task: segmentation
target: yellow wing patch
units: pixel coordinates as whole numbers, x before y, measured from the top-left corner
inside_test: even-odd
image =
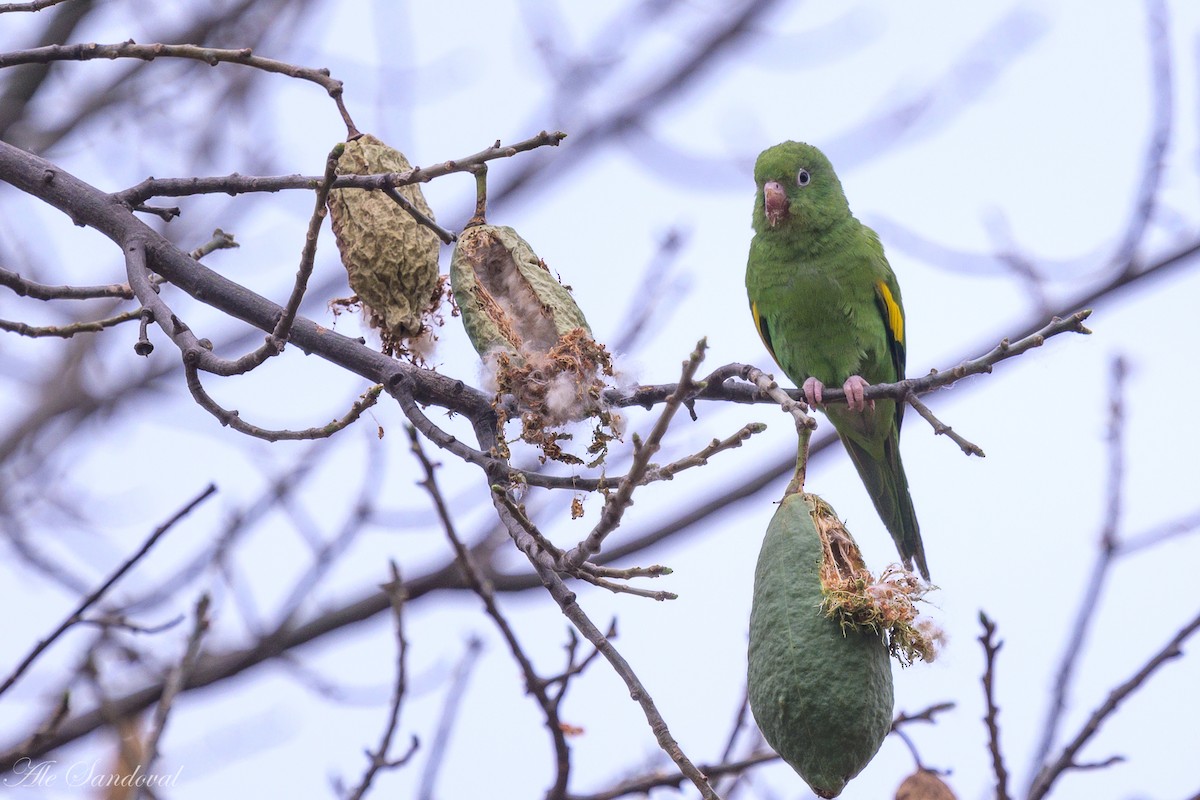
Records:
[[[881,281],[876,283],[876,288],[885,310],[885,323],[896,342],[903,346],[904,342],[904,318],[902,310],[885,282]],[[757,313],[755,317],[757,325]]]
[[[763,343],[771,357],[775,360],[775,356],[767,324],[765,320],[760,313],[756,301],[751,301],[751,310],[753,321]]]

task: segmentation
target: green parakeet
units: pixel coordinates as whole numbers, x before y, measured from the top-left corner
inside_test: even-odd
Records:
[[[868,384],[894,382],[905,377],[905,321],[899,287],[875,232],[858,221],[850,211],[840,183],[828,159],[814,146],[788,141],[765,150],[755,164],[756,199],[753,214],[753,235],[745,278],[752,316],[766,348],[788,377],[801,388],[810,406],[820,406],[825,384],[844,387],[848,403],[823,408],[840,437],[907,567],[915,564],[926,579],[930,576],[899,450],[899,436],[904,406],[890,399],[864,402],[863,391]]]

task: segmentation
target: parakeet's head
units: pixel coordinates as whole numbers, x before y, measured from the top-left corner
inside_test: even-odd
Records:
[[[828,159],[815,147],[804,143],[788,141],[764,150],[757,159],[754,172],[757,192],[753,218],[755,232],[776,231],[780,234],[810,234],[828,229],[851,216],[841,185]]]

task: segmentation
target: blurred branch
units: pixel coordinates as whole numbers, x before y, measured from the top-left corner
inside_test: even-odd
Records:
[[[0,696],[10,688],[39,656],[71,626],[82,620],[83,614],[103,596],[112,586],[141,560],[166,532],[216,491],[215,485],[211,484],[155,530],[137,551],[122,563],[114,573],[82,601],[68,617],[49,635],[38,643],[0,686]]]
[[[1155,215],[1166,165],[1167,151],[1171,142],[1174,118],[1173,95],[1172,56],[1169,31],[1170,25],[1168,6],[1164,0],[1144,0],[1147,23],[1147,38],[1151,64],[1152,131],[1141,170],[1142,179],[1134,203],[1131,216],[1123,236],[1114,253],[1112,263],[1123,268],[1127,272],[1132,272]]]
[[[99,59],[131,58],[149,62],[159,58],[173,58],[197,60],[212,66],[222,63],[239,64],[270,73],[280,74],[319,85],[335,100],[339,111],[352,135],[356,130],[342,100],[343,85],[341,81],[331,78],[328,70],[307,68],[272,59],[254,55],[251,48],[231,50],[188,44],[137,44],[131,40],[115,44],[101,44],[91,43],[68,45],[53,44],[41,47],[0,54],[0,69],[23,64],[47,64],[60,61],[84,61]]]
[[[1079,732],[1064,748],[1060,755],[1037,774],[1027,796],[1027,800],[1039,800],[1048,794],[1056,780],[1069,769],[1090,769],[1108,765],[1121,758],[1115,757],[1096,763],[1080,763],[1075,760],[1082,747],[1097,733],[1104,722],[1117,708],[1121,702],[1140,688],[1164,664],[1183,655],[1182,646],[1190,636],[1200,629],[1200,614],[1180,629],[1166,646],[1150,658],[1134,676],[1109,692],[1104,702],[1092,713]]]
[[[368,765],[356,787],[347,796],[348,800],[360,800],[365,796],[378,772],[384,769],[392,769],[405,765],[415,753],[419,744],[417,737],[413,736],[408,750],[398,758],[389,757],[392,741],[398,728],[401,708],[407,692],[407,643],[404,632],[403,609],[405,598],[401,576],[398,568],[394,561],[390,564],[391,580],[385,588],[391,601],[397,650],[396,676],[388,719],[379,743],[375,751],[367,751]]]
[[[429,754],[421,774],[416,797],[420,800],[431,800],[435,786],[437,774],[442,764],[457,711],[465,692],[466,684],[482,649],[482,641],[474,636],[468,640],[466,649],[453,674],[450,684],[447,689],[441,715],[429,749]]]
[[[1158,526],[1136,535],[1126,535],[1118,545],[1119,554],[1123,556],[1157,545],[1162,542],[1182,536],[1193,534],[1200,530],[1200,510]]]
[[[52,67],[49,63],[33,65],[18,72],[7,82],[4,91],[0,95],[0,138],[6,138],[12,126],[24,116],[32,100],[44,86]],[[59,9],[55,9],[39,39],[40,44],[49,45],[70,38],[78,26],[92,13],[96,5],[92,0],[75,0]],[[8,4],[14,6],[21,4]]]
[[[1067,707],[1067,694],[1074,681],[1075,669],[1082,655],[1083,646],[1100,604],[1100,598],[1118,552],[1120,526],[1124,487],[1124,453],[1125,383],[1128,371],[1124,358],[1118,357],[1112,361],[1109,393],[1108,464],[1106,493],[1108,503],[1093,565],[1073,622],[1069,628],[1070,634],[1057,668],[1051,696],[1037,747],[1034,751],[1031,774],[1035,776],[1044,768],[1051,749],[1054,745]]]
[[[502,186],[493,187],[490,199],[494,205],[535,186],[544,189],[547,179],[580,163],[591,153],[628,132],[638,130],[646,121],[678,99],[708,71],[717,67],[729,52],[756,33],[756,24],[768,16],[780,0],[745,0],[732,10],[727,3],[716,6],[706,26],[682,39],[679,50],[653,70],[647,70],[645,86],[624,88],[618,96],[624,101],[608,107],[603,117],[592,119],[566,109],[551,109],[551,113],[559,112],[560,124],[573,132],[574,159],[561,161],[534,159],[525,162]],[[562,85],[559,96],[573,103],[596,88],[605,76],[607,70],[569,70],[573,80]],[[648,37],[658,28],[652,24],[639,24],[628,29]],[[618,52],[627,52],[631,47],[624,46]]]
[[[916,722],[922,722],[935,723],[935,715],[955,709],[956,704],[952,702],[942,702],[930,706],[919,712],[911,714],[901,712],[897,714],[892,723],[890,733],[894,734],[903,741],[913,757],[917,771],[930,771],[924,764],[913,741],[902,728],[907,725]]]
[[[1005,71],[1018,62],[1017,55],[1033,46],[1049,28],[1045,17],[1027,6],[1015,5],[971,43],[962,47],[960,56],[929,84],[916,92],[892,91],[890,95],[898,98],[888,108],[831,137],[835,144],[828,154],[841,170],[846,170],[877,154],[931,135],[943,129],[947,121],[961,115],[986,94],[987,90],[1001,79]]]
[[[159,755],[158,744],[164,731],[174,700],[187,683],[199,654],[202,640],[211,625],[208,613],[210,598],[208,594],[202,594],[194,608],[194,623],[192,632],[187,641],[185,652],[179,663],[171,670],[165,682],[163,691],[155,710],[151,729],[145,744],[145,756],[142,765],[147,773]]]

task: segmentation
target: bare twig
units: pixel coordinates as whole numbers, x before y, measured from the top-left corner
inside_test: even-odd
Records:
[[[337,161],[344,147],[340,142],[327,157],[325,172],[315,188],[315,208],[310,218],[300,262],[291,293],[270,333],[259,347],[234,361],[215,358],[202,342],[195,342],[196,346],[191,346],[193,337],[177,339],[175,334],[186,328],[158,297],[151,299],[152,306],[144,304],[151,315],[168,314],[173,323],[172,336],[184,351],[185,368],[189,366],[188,385],[197,401],[225,424],[232,424],[241,432],[266,438],[261,430],[253,427],[238,428],[235,422],[236,412],[225,412],[203,391],[195,368],[227,375],[247,372],[282,352],[286,344],[312,273],[319,234],[326,213],[326,201],[336,174]],[[191,257],[197,260],[214,250],[238,247],[232,236],[217,228],[209,242],[192,252]],[[145,272],[141,265],[131,260],[129,268],[131,282],[144,282]],[[142,334],[136,349],[142,355],[149,354],[148,341]],[[138,294],[139,298],[149,299],[144,284]],[[295,435],[289,438],[314,438],[310,436]]]
[[[784,412],[792,416],[797,432],[802,435],[804,431],[814,429],[816,425],[815,421],[806,414],[807,407],[803,399],[791,396],[776,383],[773,376],[755,367],[747,367],[743,378],[754,385],[761,394],[772,402],[779,404]]]
[[[504,517],[510,519],[514,525],[507,527],[511,534],[515,533],[514,543],[529,559],[554,569],[563,561],[563,551],[545,537],[525,512],[524,508],[511,498],[510,492],[497,485],[492,485],[493,502],[503,507]]]
[[[191,251],[189,255],[194,259],[199,260],[205,256],[217,250],[224,249],[235,249],[241,247],[232,234],[227,233],[220,228],[216,228],[208,241]]]
[[[647,485],[656,481],[672,480],[674,476],[688,469],[706,465],[711,457],[719,453],[739,447],[753,436],[765,432],[766,426],[760,423],[748,423],[726,439],[714,439],[707,445],[694,453],[662,466],[650,464],[640,477],[638,485]],[[513,468],[513,474],[529,485],[544,488],[554,488],[590,492],[613,487],[628,479],[628,475],[611,477],[607,476],[592,478],[576,475],[554,476]]]
[[[497,459],[474,448],[438,427],[421,409],[413,395],[411,382],[401,374],[397,374],[386,386],[388,392],[397,402],[413,427],[434,444],[466,462],[474,464],[487,470],[499,463]]]
[[[326,205],[332,184],[337,175],[336,171],[339,158],[344,150],[344,144],[338,143],[327,156],[324,175],[315,193],[314,209],[311,215],[306,233],[304,246],[292,291],[274,330],[263,347],[271,349],[276,353],[281,351],[288,337],[302,301],[313,270],[319,234],[327,212]]]
[[[939,420],[926,405],[910,392],[904,400],[916,410],[918,414],[928,421],[933,428],[935,435],[945,435],[961,447],[960,448],[967,456],[974,455],[980,457],[985,457],[984,451],[977,445],[967,440],[956,432],[949,426]]]
[[[679,598],[676,593],[663,590],[650,590],[622,583],[618,583],[596,574],[589,569],[589,564],[585,563],[581,567],[566,571],[572,576],[580,578],[600,588],[606,589],[616,594],[623,593],[660,601],[674,600]],[[672,571],[667,568],[661,568],[665,571],[659,574],[668,574]]]
[[[569,591],[557,574],[535,563],[540,576],[563,613],[589,642],[593,644],[609,662],[627,686],[631,696],[640,706],[661,748],[675,763],[681,774],[693,783],[705,800],[719,800],[705,773],[696,767],[684,753],[674,738],[651,696],[632,668],[616,649],[578,606],[574,593]]]
[[[23,12],[36,12],[55,5],[69,1],[67,0],[29,0],[29,2],[6,3],[0,4],[0,13]]]
[[[394,201],[420,224],[435,233],[444,244],[452,244],[458,239],[456,234],[439,225],[430,217],[422,212],[406,198],[393,186],[384,186],[381,191]]]
[[[604,539],[619,526],[624,512],[632,502],[632,493],[642,480],[650,465],[650,460],[659,449],[663,438],[672,419],[692,388],[692,381],[707,348],[706,340],[701,339],[684,364],[677,390],[668,398],[662,411],[646,440],[639,445],[635,437],[635,453],[628,473],[606,500],[600,519],[590,533],[578,544],[565,554],[563,561],[566,566],[576,568],[601,551]]]
[[[980,357],[965,361],[948,371],[932,372],[923,378],[906,380],[893,384],[882,384],[868,387],[864,393],[866,399],[891,398],[904,401],[906,394],[902,386],[917,395],[924,394],[935,389],[947,387],[966,377],[991,373],[994,365],[1041,346],[1051,337],[1068,332],[1087,334],[1092,332],[1082,324],[1091,314],[1091,309],[1085,309],[1063,318],[1055,317],[1039,330],[1014,342],[1004,339],[993,349]],[[828,388],[823,394],[823,403],[845,402],[844,391],[836,388]]]
[[[562,613],[588,642],[602,654],[626,685],[631,697],[638,703],[660,747],[675,763],[682,774],[696,786],[704,800],[720,800],[706,778],[686,755],[671,734],[668,726],[646,688],[628,663],[576,602],[576,595],[568,589],[556,568],[556,559],[546,559],[514,512],[513,500],[496,484],[507,475],[507,462],[497,458],[497,463],[488,469],[488,477],[492,484],[493,506],[502,525],[519,549],[526,554],[543,586],[547,589]],[[496,428],[490,421],[476,420],[473,427],[482,449],[496,449]]]
[[[996,785],[995,796],[997,800],[1010,800],[1007,784],[1008,776],[1000,743],[998,720],[999,709],[995,701],[994,686],[996,657],[1003,643],[995,639],[996,625],[981,611],[980,620],[984,631],[979,640],[984,649],[985,659],[985,669],[982,680],[987,711],[984,718],[988,734],[988,743]]]
[[[158,526],[137,551],[122,563],[118,569],[94,591],[88,595],[62,623],[49,635],[38,643],[0,686],[0,695],[11,687],[40,655],[70,627],[81,620],[85,611],[97,602],[112,586],[141,560],[166,532],[216,491],[215,484],[210,484],[165,522]]]
[[[322,426],[298,430],[273,430],[261,428],[244,421],[236,410],[227,410],[215,402],[202,386],[195,365],[186,358],[184,364],[187,386],[197,404],[218,419],[222,424],[244,434],[267,441],[306,440],[326,438],[344,429],[358,420],[365,411],[375,405],[382,390],[382,386],[374,386],[362,394],[343,417]]]
[[[60,285],[56,286],[43,284],[24,278],[19,274],[0,267],[0,285],[9,288],[19,296],[26,296],[40,300],[69,299],[77,300],[101,298],[111,298],[132,299],[134,295],[128,284],[114,284],[91,286]]]
[[[915,722],[923,722],[934,723],[937,714],[953,710],[957,704],[953,702],[941,702],[929,706],[921,711],[913,713],[899,712],[893,720],[891,730],[895,731],[905,725]]]
[[[934,722],[936,714],[954,709],[956,704],[952,702],[945,702],[932,705],[921,711],[913,714],[902,712],[896,715],[892,723],[890,733],[897,735],[910,751],[918,770],[927,770],[921,758],[913,741],[902,728],[913,722]]]
[[[101,320],[76,322],[60,326],[32,326],[22,322],[0,319],[0,329],[32,338],[48,337],[71,338],[77,334],[88,332],[99,332],[123,323],[139,319],[142,312],[140,308],[118,314]]]
[[[585,657],[577,661],[576,656],[580,640],[574,628],[567,628],[568,641],[565,647],[567,654],[567,667],[559,674],[543,680],[548,690],[557,686],[557,691],[552,694],[556,707],[560,708],[570,682],[570,679],[583,673],[596,659],[601,654],[593,647]],[[617,637],[616,618],[611,621],[605,636],[610,639]]]
[[[321,177],[296,175],[282,176],[245,176],[233,174],[225,176],[165,179],[151,178],[113,195],[115,199],[129,206],[137,205],[152,197],[173,196],[187,196],[201,194],[238,194],[252,192],[276,192],[284,190],[315,190],[321,181]],[[406,172],[371,175],[339,175],[332,188],[349,188],[381,190],[429,181],[435,178],[458,172],[473,172],[480,165],[492,160],[509,157],[542,147],[559,145],[568,134],[559,131],[549,132],[543,131],[533,137],[508,145],[497,144],[471,155],[434,164],[427,167],[416,166]]]

